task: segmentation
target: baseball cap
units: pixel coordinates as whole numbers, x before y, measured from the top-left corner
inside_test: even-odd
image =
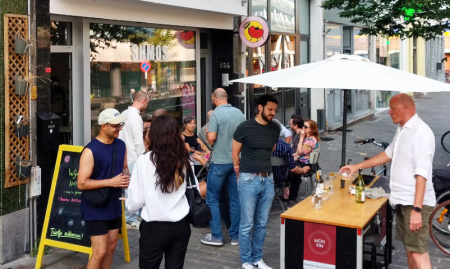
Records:
[[[126,120],[127,118],[121,114],[118,110],[111,108],[107,108],[101,112],[98,118],[98,125],[106,124],[107,123],[114,124],[118,124]]]

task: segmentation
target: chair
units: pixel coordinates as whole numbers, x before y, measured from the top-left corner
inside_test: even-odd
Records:
[[[310,196],[314,190],[315,185],[314,180],[312,176],[320,169],[318,162],[320,155],[320,151],[318,150],[313,150],[310,154],[309,162],[311,166],[311,168],[308,172],[308,173],[302,175],[301,177],[302,181],[305,181],[305,187],[306,197]]]
[[[279,196],[283,194],[284,192],[285,181],[281,182],[277,182],[279,181],[275,178],[274,179],[275,185],[274,183],[275,191],[275,199],[276,199],[280,202],[281,208],[282,206],[283,211],[286,211],[285,207],[283,203],[279,198]],[[285,157],[276,157],[272,156],[271,159],[271,163],[272,167],[285,166],[287,165]],[[286,178],[289,171],[289,169],[286,169]]]

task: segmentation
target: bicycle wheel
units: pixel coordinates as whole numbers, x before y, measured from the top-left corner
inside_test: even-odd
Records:
[[[450,131],[446,132],[442,137],[441,140],[441,144],[443,148],[446,152],[450,153]]]
[[[450,231],[450,211],[446,208],[450,205],[450,201],[446,201],[446,202],[439,204],[433,211],[430,217],[429,221],[429,225],[430,235],[432,240],[439,249],[446,254],[450,256],[450,235],[442,232],[443,231]],[[438,229],[434,228],[438,226]]]
[[[445,193],[440,194],[436,200],[437,205],[441,205],[440,204],[450,200],[450,191],[443,192]],[[445,234],[450,235],[450,231],[445,226],[442,230],[440,226],[441,225],[437,225],[437,222],[433,222],[433,228],[437,229],[438,230],[443,234]],[[448,209],[450,209],[450,205],[445,207]]]

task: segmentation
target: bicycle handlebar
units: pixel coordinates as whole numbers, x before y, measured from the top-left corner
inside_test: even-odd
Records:
[[[355,140],[354,143],[359,144],[373,143],[374,144],[377,146],[382,147],[386,149],[389,145],[389,143],[383,142],[378,142],[374,140],[376,139],[372,138],[370,139],[365,139],[359,140]]]

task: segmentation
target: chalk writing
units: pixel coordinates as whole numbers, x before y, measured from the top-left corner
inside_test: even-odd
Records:
[[[69,183],[69,187],[77,187],[77,181],[74,181],[70,180]]]
[[[63,202],[69,202],[70,200],[71,199],[59,197],[59,200]]]
[[[76,234],[72,233],[72,231],[62,233],[61,229],[50,228],[51,231],[50,235],[51,237],[64,238],[68,238],[80,240],[83,238],[84,234]]]
[[[78,173],[77,169],[74,169],[71,173],[71,169],[69,167],[69,175],[73,178],[71,179],[76,179],[78,175]]]
[[[81,200],[79,199],[75,199],[73,198],[72,197],[71,202],[81,203]]]

